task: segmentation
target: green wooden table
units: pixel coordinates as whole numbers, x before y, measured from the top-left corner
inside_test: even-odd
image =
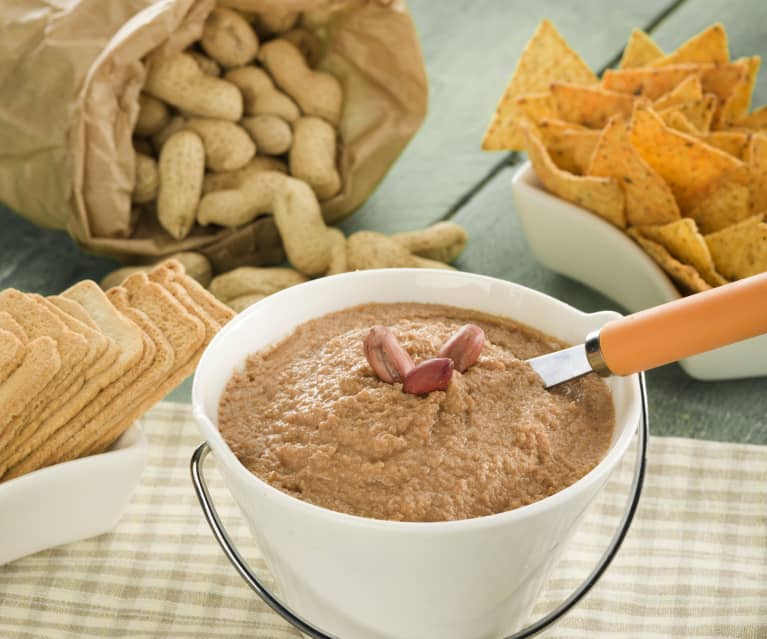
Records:
[[[388,232],[419,228],[449,217],[464,225],[472,235],[470,245],[457,264],[461,269],[511,280],[549,293],[585,311],[619,307],[614,302],[573,281],[550,272],[535,261],[524,241],[509,190],[512,173],[523,159],[517,154],[485,154],[478,149],[482,133],[525,43],[542,17],[549,17],[592,67],[600,70],[615,63],[633,26],[647,29],[665,50],[673,50],[678,44],[714,21],[722,21],[728,32],[733,57],[759,53],[767,60],[767,39],[763,38],[767,15],[767,3],[762,0],[592,0],[572,3],[567,0],[445,0],[437,4],[428,0],[409,1],[422,42],[431,88],[430,109],[423,127],[369,201],[342,225],[347,233],[364,228]],[[676,364],[648,373],[652,429],[655,434],[767,444],[767,379],[700,383],[687,377]],[[11,287],[52,295],[84,277],[98,279],[117,265],[113,261],[83,254],[64,233],[37,229],[0,205],[0,288]],[[755,104],[767,103],[767,72],[763,69],[757,85]],[[175,401],[189,401],[189,381],[168,396]]]

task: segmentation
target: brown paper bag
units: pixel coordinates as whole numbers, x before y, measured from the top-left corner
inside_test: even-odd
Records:
[[[11,0],[0,19],[0,201],[42,227],[65,228],[84,249],[134,262],[184,250],[202,250],[222,269],[245,263],[271,263],[282,258],[278,235],[270,218],[262,218],[240,229],[196,228],[184,241],[173,240],[155,221],[130,214],[135,159],[131,138],[138,111],[138,97],[146,75],[142,59],[154,49],[173,54],[200,38],[203,21],[214,6],[214,0],[69,0],[55,4],[42,0]],[[340,128],[342,148],[339,162],[344,184],[342,192],[322,205],[327,221],[333,224],[348,215],[368,197],[421,124],[427,108],[427,80],[416,33],[403,2],[382,0],[225,0],[220,4],[255,11],[273,9],[311,11],[327,45],[318,67],[337,75],[345,90],[345,106]]]

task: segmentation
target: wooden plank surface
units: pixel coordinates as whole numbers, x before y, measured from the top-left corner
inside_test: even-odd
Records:
[[[505,169],[453,219],[470,230],[471,241],[456,265],[463,270],[499,277],[542,291],[586,312],[610,309],[625,312],[619,305],[600,294],[574,281],[553,272],[538,264],[528,247],[515,211],[511,193],[511,179],[514,169]],[[764,378],[726,382],[699,382],[688,377],[677,364],[650,371],[647,375],[652,434],[668,435],[728,441],[767,444],[767,403],[764,396],[766,385]]]
[[[120,265],[112,260],[90,255],[79,249],[65,232],[41,229],[10,212],[7,208],[0,205],[0,290],[11,287],[47,295],[58,293],[79,280],[90,278],[97,279]]]

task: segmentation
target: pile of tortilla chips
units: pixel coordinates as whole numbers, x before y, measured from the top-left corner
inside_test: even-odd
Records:
[[[484,150],[526,150],[540,182],[551,192],[596,213],[628,233],[667,272],[683,293],[697,292],[767,270],[767,105],[749,113],[752,92],[760,64],[759,55],[730,61],[726,31],[717,23],[681,45],[674,53],[666,54],[642,31],[634,29],[618,68],[606,71],[600,81],[549,22],[543,21],[526,47],[481,143]]]

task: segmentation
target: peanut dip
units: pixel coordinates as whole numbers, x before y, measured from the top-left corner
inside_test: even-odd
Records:
[[[361,305],[307,322],[275,346],[249,356],[243,370],[232,374],[219,405],[219,427],[230,448],[248,469],[276,488],[298,498],[329,509],[372,518],[409,521],[435,521],[464,519],[507,511],[547,497],[578,480],[600,461],[609,447],[614,427],[614,410],[607,385],[593,374],[548,390],[524,360],[567,345],[512,320],[446,306],[411,303]],[[363,355],[363,339],[373,325],[388,326],[416,363],[432,357],[452,334],[468,321],[484,329],[486,340],[478,361],[463,373],[455,371],[446,391],[435,391],[423,396],[403,393],[401,383],[385,383],[376,376]]]

